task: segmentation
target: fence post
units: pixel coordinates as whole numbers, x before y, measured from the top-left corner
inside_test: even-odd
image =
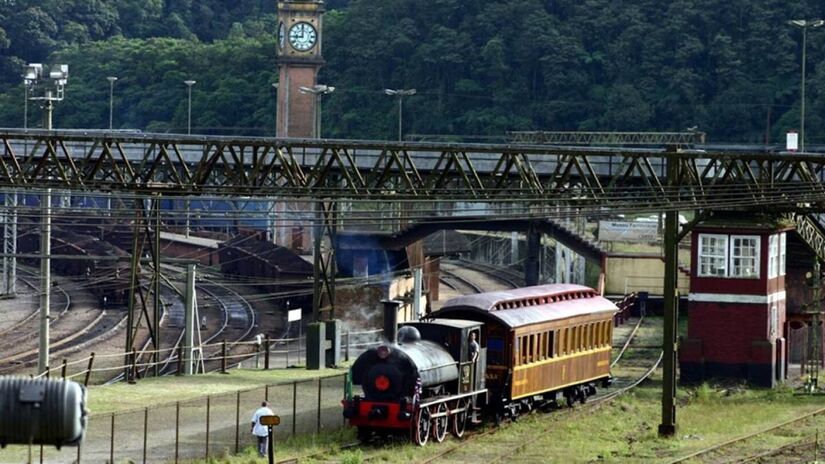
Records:
[[[265,352],[264,369],[269,371],[270,367],[270,338],[267,334],[265,345]]]
[[[143,463],[146,464],[147,452],[147,448],[148,426],[148,407],[146,407],[144,411],[144,423],[143,446]]]
[[[265,388],[265,398],[263,398],[267,401],[269,401],[269,385],[266,385]]]
[[[114,448],[115,426],[115,415],[116,414],[112,413],[111,418],[111,422],[110,445],[110,458],[109,462],[114,463]]]
[[[206,435],[205,439],[206,445],[206,451],[205,458],[208,459],[209,455],[209,443],[210,421],[211,397],[212,396],[207,396],[206,422]]]
[[[318,400],[317,409],[317,433],[320,433],[321,425],[321,412],[322,390],[322,380],[320,377],[318,380],[318,393],[317,402]]]
[[[348,399],[347,396],[347,386],[349,382],[349,372],[345,372],[344,375],[344,383],[343,387],[344,393],[344,399]],[[342,415],[342,424],[345,428],[347,422],[347,418]]]
[[[90,380],[90,376],[92,371],[95,354],[93,351],[90,356],[84,381],[84,386],[88,386]]]
[[[350,357],[350,333],[348,330],[346,333],[346,340],[345,357],[345,361],[349,361]]]
[[[297,410],[297,381],[293,381],[292,410],[292,436],[294,437],[296,434]]]
[[[182,375],[183,365],[183,355],[184,351],[182,343],[178,345],[177,367],[175,376],[180,376]]]
[[[67,369],[67,359],[63,357],[61,371],[61,376],[64,381],[66,379]]]
[[[176,404],[176,410],[175,433],[175,456],[174,460],[175,464],[179,463],[178,462],[179,450],[179,430],[180,408],[180,403],[179,400]]]
[[[221,363],[221,373],[223,374],[227,374],[227,349],[226,342],[225,338],[222,342],[221,355],[222,356]]]
[[[235,454],[239,453],[239,441],[240,419],[240,391],[237,391],[236,396],[236,414],[235,445]]]
[[[136,350],[134,346],[131,355],[131,368],[130,377],[128,383],[132,384],[136,384],[137,374],[137,359]]]

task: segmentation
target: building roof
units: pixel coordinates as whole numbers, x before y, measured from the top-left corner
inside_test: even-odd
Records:
[[[206,248],[213,249],[218,249],[219,240],[195,236],[194,235],[186,236],[182,234],[177,234],[175,233],[160,231],[160,239]]]
[[[588,287],[571,284],[551,284],[546,285],[457,297],[446,302],[440,310],[433,313],[432,317],[453,317],[457,318],[474,316],[493,319],[511,328],[598,313],[612,313],[618,310],[615,304],[600,295],[594,290]]]
[[[289,249],[272,243],[266,240],[260,240],[254,237],[244,236],[237,236],[220,244],[221,251],[225,253],[230,248],[236,248],[245,252],[251,257],[256,258],[263,262],[278,269],[279,273],[288,273],[309,276],[313,275],[313,265],[309,263]]]

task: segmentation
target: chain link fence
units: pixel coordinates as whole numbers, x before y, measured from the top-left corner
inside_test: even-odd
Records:
[[[0,452],[0,463],[27,462],[31,450],[31,462],[66,463],[139,463],[174,462],[232,454],[256,443],[250,432],[251,416],[263,401],[268,401],[281,422],[274,432],[276,442],[297,435],[315,434],[340,428],[344,425],[341,405],[348,374],[337,374],[332,376],[281,383],[171,403],[150,406],[142,409],[90,415],[85,440],[79,448],[28,447],[10,446]],[[269,340],[258,346],[253,342],[233,343],[236,354],[219,344],[204,347],[204,365],[207,371],[235,367],[271,369],[302,365],[305,361],[305,342],[303,338]],[[153,374],[155,366],[176,366],[177,358],[168,356],[158,362],[132,362],[128,354],[93,355],[67,362],[41,375],[59,376],[83,383],[102,382],[120,373],[135,372],[135,379]],[[381,330],[346,332],[342,336],[341,356],[343,360],[353,359],[365,349],[379,343],[383,334]]]
[[[274,431],[276,443],[289,437],[304,434],[316,434],[341,428],[344,424],[341,408],[347,374],[338,374],[333,376],[276,384],[223,394],[212,395],[191,400],[159,405],[136,410],[90,415],[85,441],[79,448],[68,447],[58,450],[51,447],[34,447],[32,462],[67,463],[111,463],[132,462],[136,463],[179,462],[191,459],[217,457],[235,453],[256,443],[250,432],[251,416],[263,401],[268,401],[272,410],[281,417],[281,423]],[[0,462],[26,462],[28,448],[17,446],[0,451]]]
[[[176,374],[183,371],[183,363],[187,358],[180,346],[153,351],[148,350],[125,353],[92,354],[70,360],[65,358],[54,368],[50,367],[34,377],[60,377],[88,385],[114,382],[124,380],[137,381],[141,378],[160,375]],[[260,341],[223,342],[200,345],[194,352],[194,373],[221,371],[225,372],[233,368],[266,369],[286,368],[304,365],[306,361],[306,336],[297,338],[264,339]],[[341,337],[341,357],[345,362],[355,357],[367,348],[380,342],[383,335],[382,329],[368,331],[346,332]]]

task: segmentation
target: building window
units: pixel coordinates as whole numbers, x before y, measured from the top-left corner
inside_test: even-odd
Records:
[[[728,237],[724,235],[699,234],[699,276],[723,277],[727,275],[727,265]]]
[[[760,241],[758,236],[731,236],[731,277],[759,278],[759,247]]]
[[[768,266],[768,278],[776,278],[779,274],[779,261],[780,257],[779,248],[779,235],[770,235],[769,238],[769,246],[768,257],[769,261]]]
[[[786,266],[786,244],[787,234],[783,232],[780,234],[779,247],[779,275],[783,277],[786,273],[785,264]]]

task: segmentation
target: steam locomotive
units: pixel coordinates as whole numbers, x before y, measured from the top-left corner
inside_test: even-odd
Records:
[[[363,352],[351,367],[351,384],[361,386],[363,395],[348,393],[343,402],[345,418],[358,429],[359,440],[367,440],[376,434],[407,434],[418,445],[424,446],[430,437],[441,443],[449,429],[457,438],[462,436],[468,423],[491,417],[497,422],[543,406],[555,405],[562,397],[569,406],[594,394],[598,385],[606,387],[611,381],[609,366],[611,357],[612,317],[618,308],[591,288],[568,284],[553,284],[454,298],[424,320],[405,324],[395,333],[395,312],[392,305],[385,306],[385,331],[387,342]],[[477,359],[473,360],[471,333],[480,343]]]

